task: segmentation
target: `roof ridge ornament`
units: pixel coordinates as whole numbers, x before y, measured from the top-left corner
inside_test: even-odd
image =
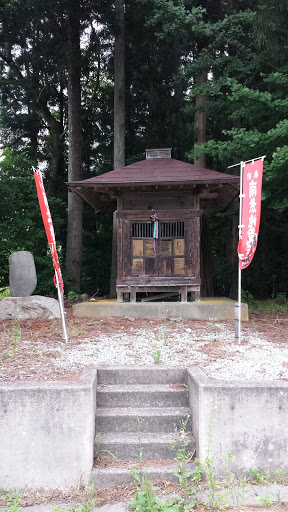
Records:
[[[155,149],[146,149],[146,159],[169,158],[171,159],[171,154],[172,148],[157,148]]]

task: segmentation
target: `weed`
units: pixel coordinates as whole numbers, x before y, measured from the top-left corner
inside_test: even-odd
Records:
[[[95,505],[95,498],[85,497],[85,499],[84,503],[79,505],[73,506],[74,507],[68,509],[66,508],[64,509],[60,506],[54,505],[53,508],[53,512],[93,512]]]
[[[162,335],[165,347],[166,346],[168,346],[168,341],[166,332],[164,331]]]
[[[247,482],[246,477],[240,479],[236,478],[234,473],[232,471],[232,467],[235,463],[235,458],[229,451],[225,460],[226,466],[225,464],[224,468],[227,474],[227,477],[225,481],[227,488],[228,492],[227,497],[229,497],[234,506],[238,506],[242,505],[247,498],[247,494],[249,491],[250,486]]]
[[[19,323],[17,319],[16,319],[12,333],[12,341],[15,348],[18,346],[18,343],[20,339],[21,335],[21,331]]]
[[[171,442],[171,450],[176,452],[174,459],[177,463],[177,467],[174,471],[174,473],[178,479],[180,488],[182,492],[182,496],[178,503],[181,508],[179,510],[190,510],[198,504],[197,493],[200,488],[199,484],[202,476],[201,465],[197,463],[196,464],[195,468],[189,467],[193,454],[187,450],[187,442],[185,438],[179,436],[179,440]],[[189,414],[185,420],[181,420],[179,429],[181,433],[184,433],[187,429],[189,418]],[[175,425],[174,431],[178,434],[178,427]],[[194,482],[195,485],[191,486],[190,481]]]
[[[140,472],[143,468],[143,449],[141,441],[142,428],[143,418],[139,417],[137,417],[138,429],[138,452],[137,456],[138,456]]]
[[[68,292],[68,296],[67,297],[69,302],[75,300],[79,298],[79,294],[76,292],[72,290]]]
[[[14,357],[14,352],[12,350],[8,350],[4,352],[6,353],[5,354],[10,357]]]
[[[33,359],[36,353],[36,351],[35,347],[33,347],[30,354],[30,357]]]
[[[184,508],[180,509],[176,504],[175,498],[165,502],[164,502],[157,496],[155,495],[155,491],[159,489],[152,485],[148,478],[145,472],[141,480],[140,486],[141,487],[137,486],[132,502],[129,506],[129,510],[133,511],[142,512],[179,512]]]
[[[201,487],[202,475],[206,480],[206,484],[208,488],[208,501],[202,505],[208,508],[221,510],[229,506],[230,502],[235,506],[242,506],[247,498],[250,487],[245,477],[241,478],[236,477],[233,468],[235,461],[234,456],[229,452],[223,462],[227,477],[223,482],[219,482],[213,469],[214,462],[211,448],[213,437],[213,412],[212,410],[208,433],[208,441],[205,462],[201,463],[198,459],[194,459],[194,465],[189,465],[193,455],[187,449],[187,437],[183,435],[187,429],[189,418],[179,421],[179,425],[174,427],[174,431],[179,434],[178,438],[170,444],[171,448],[175,453],[174,460],[177,464],[174,473],[178,479],[180,491],[179,495],[174,496],[171,500],[163,502],[155,493],[158,488],[153,486],[149,481],[143,467],[143,450],[141,446],[141,435],[139,435],[139,454],[140,468],[130,467],[130,475],[135,485],[135,490],[133,500],[128,510],[140,512],[189,512],[200,505],[199,494]],[[269,474],[263,467],[250,469],[255,482],[259,484],[267,481]],[[267,507],[275,501],[268,496],[256,498],[263,507]],[[276,472],[278,479],[283,480],[285,473],[281,469]],[[275,497],[277,503],[281,503],[280,490]],[[140,431],[142,420],[138,418]],[[218,490],[225,488],[220,494]]]
[[[51,329],[53,333],[55,333],[57,325],[57,321],[58,320],[54,319],[51,325]]]
[[[214,423],[213,422],[213,418],[214,410],[212,410],[208,429],[208,439],[207,450],[205,460],[202,465],[202,471],[206,478],[208,489],[208,502],[204,505],[206,505],[210,508],[216,508],[221,509],[226,508],[227,504],[225,500],[225,495],[217,494],[216,495],[216,491],[221,487],[216,479],[216,475],[213,469],[214,460],[212,454],[211,449],[213,438],[212,432]]]
[[[138,438],[139,446],[138,458],[139,462],[139,469],[135,466],[130,467],[130,476],[135,485],[135,490],[132,503],[127,506],[129,510],[140,512],[180,512],[179,508],[175,507],[175,500],[171,500],[163,503],[161,500],[155,493],[159,488],[152,486],[151,482],[148,480],[146,472],[144,471],[145,467],[143,465],[143,447],[141,446],[142,418],[138,417],[137,419],[139,427],[139,434]]]
[[[66,507],[64,510],[64,508],[60,506],[54,505],[53,508],[53,512],[81,512],[79,511],[83,509],[79,509],[78,505],[72,508],[67,509]],[[93,512],[93,509],[90,509],[89,512]]]
[[[152,356],[154,360],[155,365],[156,364],[160,364],[161,356],[161,352],[158,348],[158,350],[152,353]]]
[[[254,307],[260,311],[282,311],[287,309],[287,302],[278,302],[277,299],[275,300],[264,300],[266,301],[255,300],[253,303],[253,307]]]
[[[251,473],[254,481],[258,484],[260,483],[264,483],[269,479],[269,475],[263,467],[255,468],[251,467],[250,470]]]
[[[257,496],[256,498],[263,507],[267,507],[273,503],[273,499],[272,501],[271,497],[267,496],[265,497],[261,497]]]
[[[186,419],[184,420],[180,420],[179,423],[179,431],[183,433],[187,431],[188,423],[189,423],[190,415],[187,415]],[[174,430],[175,431],[177,432],[178,430],[177,426]]]
[[[140,472],[142,472],[143,468],[143,448],[141,444],[141,440],[142,426],[143,419],[139,417],[137,417],[139,435],[138,436],[138,454],[133,454],[138,457],[139,463],[139,469],[134,466],[130,466],[130,476],[133,481],[137,484],[140,484],[141,480],[140,476]]]
[[[101,455],[103,455],[105,453],[109,455],[113,458],[118,462],[120,462],[119,461],[115,455],[111,452],[109,450],[103,449],[101,448],[102,438],[100,435],[96,448],[95,446],[94,449],[94,457],[97,464],[99,464],[101,460]]]
[[[95,497],[95,492],[94,485],[92,481],[90,481],[85,490],[85,492],[84,503],[74,506],[73,507],[68,509],[63,509],[60,505],[60,507],[56,505],[53,506],[53,512],[93,512],[96,504]]]
[[[287,478],[287,474],[281,469],[278,469],[275,474],[274,476],[273,474],[273,480],[276,480],[277,482],[281,482]]]
[[[224,468],[227,474],[227,477],[225,481],[227,486],[228,491],[228,495],[233,503],[234,503],[234,491],[235,475],[232,471],[232,467],[235,463],[234,458],[231,453],[232,452],[228,452],[227,456],[225,459],[225,463]]]
[[[215,508],[216,503],[215,499],[217,484],[215,477],[215,473],[213,470],[213,459],[211,453],[212,438],[213,416],[213,411],[211,411],[211,415],[209,424],[208,433],[208,438],[207,453],[203,467],[207,481],[209,492],[208,490],[209,504],[210,507]]]
[[[19,491],[15,491],[7,493],[6,498],[6,507],[3,512],[20,512],[20,496],[18,492]]]
[[[276,302],[279,304],[287,305],[285,304],[287,304],[286,293],[284,292],[281,292],[277,293],[276,298]]]
[[[4,299],[2,298],[10,297],[10,288],[8,287],[4,287],[0,288],[0,300]]]
[[[245,290],[241,290],[241,301],[248,304],[248,305],[252,305],[254,302],[253,296],[249,291]]]
[[[237,483],[238,489],[237,498],[236,503],[239,503],[239,505],[243,505],[244,501],[248,499],[247,493],[248,495],[250,488],[250,487],[245,476],[242,479],[238,480],[238,485]]]

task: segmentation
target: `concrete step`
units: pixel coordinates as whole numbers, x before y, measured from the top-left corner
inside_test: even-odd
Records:
[[[131,366],[114,366],[112,367],[106,367],[98,368],[97,373],[97,380],[98,384],[106,384],[110,385],[123,384],[170,384],[185,383],[187,375],[187,371],[185,368],[157,366],[158,367],[152,366],[139,367]]]
[[[117,433],[124,432],[141,432],[145,433],[162,432],[174,432],[176,426],[179,431],[181,423],[186,421],[189,416],[186,431],[191,431],[190,409],[185,407],[168,407],[164,408],[160,407],[140,408],[123,408],[117,407],[115,408],[96,408],[96,433],[107,432],[113,432]]]
[[[141,449],[143,460],[173,460],[175,456],[175,451],[171,450],[171,445],[173,442],[179,445],[185,443],[187,452],[195,453],[195,442],[194,438],[191,434],[159,433],[145,433],[141,434],[131,433],[98,433],[95,438],[95,451],[101,458],[101,454],[109,456],[109,452],[115,457],[120,460],[139,460]]]
[[[92,471],[92,479],[95,489],[110,489],[119,486],[127,486],[134,482],[130,473],[130,467],[134,465],[132,464],[128,467],[115,467],[101,468],[95,467]],[[174,482],[177,483],[178,479],[174,473],[174,472],[177,467],[177,463],[173,463],[165,465],[159,465],[144,467],[142,471],[138,471],[141,477],[145,472],[149,480],[153,482],[164,481]],[[189,464],[189,468],[193,469],[195,464]]]
[[[184,387],[177,386],[177,384],[163,385],[138,385],[134,384],[132,385],[98,385],[96,394],[97,400],[97,407],[113,408],[118,407],[186,407],[188,404],[188,390]]]

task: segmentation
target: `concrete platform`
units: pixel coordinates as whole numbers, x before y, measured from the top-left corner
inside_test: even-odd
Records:
[[[79,303],[73,305],[73,315],[81,317],[112,317],[155,318],[183,318],[199,320],[219,321],[235,319],[235,306],[236,302],[228,298],[216,298],[203,298],[197,302],[189,302],[185,303],[177,302],[157,302],[119,303],[115,299],[90,301]],[[241,311],[241,317],[242,321],[248,321],[248,308],[247,304],[242,304]]]

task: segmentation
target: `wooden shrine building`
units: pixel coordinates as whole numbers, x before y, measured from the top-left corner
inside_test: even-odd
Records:
[[[171,149],[146,149],[146,159],[86,180],[69,183],[69,189],[77,194],[86,201],[98,212],[104,210],[115,211],[114,217],[116,221],[117,237],[117,278],[116,282],[117,300],[121,303],[126,296],[132,302],[136,302],[136,294],[142,292],[151,292],[164,298],[166,294],[181,293],[181,302],[186,302],[188,293],[196,300],[200,300],[200,219],[204,208],[214,208],[223,209],[233,200],[239,191],[239,177],[203,168],[171,158]]]

